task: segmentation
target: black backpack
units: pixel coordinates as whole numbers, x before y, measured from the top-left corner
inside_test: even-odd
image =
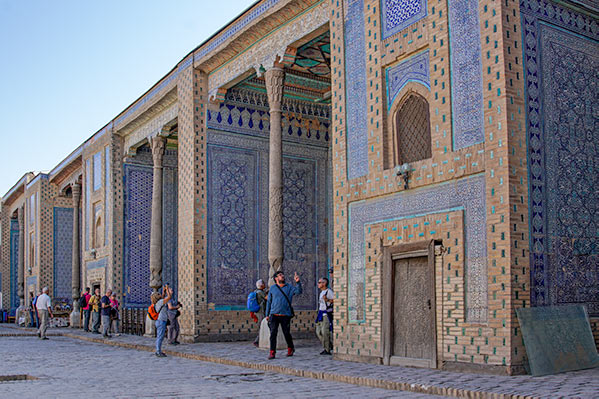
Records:
[[[79,299],[79,305],[82,310],[87,304],[86,298],[85,296],[81,296]]]

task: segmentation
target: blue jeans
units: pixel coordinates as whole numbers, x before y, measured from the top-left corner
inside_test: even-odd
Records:
[[[30,312],[30,317],[31,321],[30,326],[31,327],[39,328],[39,319],[36,311],[32,310]]]
[[[156,328],[156,353],[161,353],[162,342],[163,342],[165,336],[166,328],[167,321],[156,320],[155,324]]]

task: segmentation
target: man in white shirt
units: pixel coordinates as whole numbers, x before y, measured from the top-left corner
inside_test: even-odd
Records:
[[[51,304],[51,300],[48,294],[49,290],[48,287],[44,287],[41,294],[38,298],[36,302],[36,308],[37,308],[40,321],[40,326],[38,332],[38,336],[43,340],[47,340],[46,333],[47,328],[48,324],[48,317],[52,317]]]
[[[319,297],[319,308],[316,323],[316,334],[321,342],[324,349],[320,354],[323,355],[332,355],[332,328],[333,312],[334,292],[328,287],[329,283],[328,278],[320,278],[318,282],[318,287],[321,291]]]

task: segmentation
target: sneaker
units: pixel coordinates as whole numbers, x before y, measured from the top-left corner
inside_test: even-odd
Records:
[[[277,353],[273,350],[271,350],[269,355],[268,360],[276,359],[275,358],[275,353]]]
[[[167,357],[167,355],[162,352],[158,352],[154,354],[158,357]]]
[[[112,335],[103,335],[104,338],[112,338]]]
[[[287,354],[287,358],[288,357],[294,356],[293,355],[295,351],[295,349],[293,348],[288,348]]]
[[[47,340],[50,338],[44,337],[40,338],[43,340]]]

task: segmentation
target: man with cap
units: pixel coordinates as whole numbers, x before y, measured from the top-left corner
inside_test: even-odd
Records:
[[[290,333],[290,323],[293,316],[293,311],[291,303],[294,295],[298,295],[302,293],[302,287],[299,275],[295,273],[294,278],[297,285],[293,286],[286,283],[283,271],[279,270],[274,274],[273,279],[276,282],[270,287],[266,307],[266,317],[268,321],[270,329],[270,353],[268,359],[274,359],[276,351],[278,329],[280,324],[288,347],[287,356],[293,356],[295,351],[291,334]]]

